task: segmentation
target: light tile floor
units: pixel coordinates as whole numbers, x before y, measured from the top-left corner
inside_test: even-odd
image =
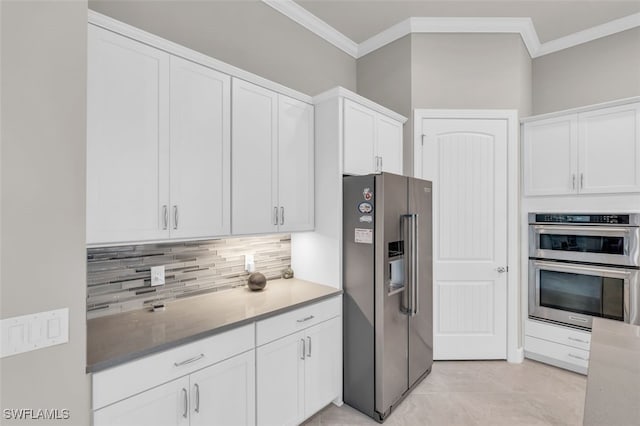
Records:
[[[504,361],[435,361],[430,375],[426,377],[386,420],[385,425],[436,425],[440,426],[469,425],[513,426],[522,425],[581,425],[585,398],[586,376],[581,375],[526,359],[522,364],[510,364]],[[346,405],[338,407],[331,404],[306,422],[307,426],[328,425],[376,425],[375,421]]]

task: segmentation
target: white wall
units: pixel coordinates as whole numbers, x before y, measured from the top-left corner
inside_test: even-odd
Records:
[[[356,90],[356,60],[260,1],[192,1],[92,0],[88,3],[91,9],[233,65],[312,96],[339,85]]]
[[[623,98],[640,95],[640,28],[636,28],[537,58],[533,60],[533,113],[538,114],[598,103]]]
[[[64,424],[89,425],[89,380],[85,373],[86,340],[85,161],[86,119],[86,1],[11,2],[2,1],[1,6],[1,168],[1,281],[0,316],[4,318],[66,307],[70,309],[70,343],[0,359],[1,381],[1,408],[69,409],[71,418]],[[0,410],[3,425],[51,424],[45,421],[7,421]]]

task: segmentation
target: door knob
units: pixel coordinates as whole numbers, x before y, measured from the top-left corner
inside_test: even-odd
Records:
[[[501,266],[497,268],[496,267],[496,271],[500,273],[502,273],[506,272],[506,268]]]

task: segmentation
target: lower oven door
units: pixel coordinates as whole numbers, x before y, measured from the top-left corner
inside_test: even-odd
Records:
[[[637,269],[614,268],[601,266],[538,260],[530,259],[529,264],[529,317],[558,322],[587,329],[591,329],[593,317],[601,317],[640,325],[640,316],[638,312],[640,306],[639,273]]]

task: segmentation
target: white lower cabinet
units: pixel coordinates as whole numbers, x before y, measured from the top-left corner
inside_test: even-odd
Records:
[[[156,387],[101,409],[94,412],[94,426],[165,426],[181,425],[198,426],[202,425],[241,426],[255,425],[255,351],[251,350],[181,378]]]
[[[340,317],[335,317],[274,341],[257,348],[257,424],[262,426],[275,425],[292,425],[299,424],[335,399],[339,397],[341,366]]]
[[[591,334],[587,331],[570,328],[559,325],[531,320],[527,320],[525,324],[525,336],[524,347],[526,357],[583,374],[587,373],[589,357]]]
[[[188,401],[189,377],[184,377],[159,386],[94,412],[93,421],[94,426],[162,426],[189,425],[187,405]]]

